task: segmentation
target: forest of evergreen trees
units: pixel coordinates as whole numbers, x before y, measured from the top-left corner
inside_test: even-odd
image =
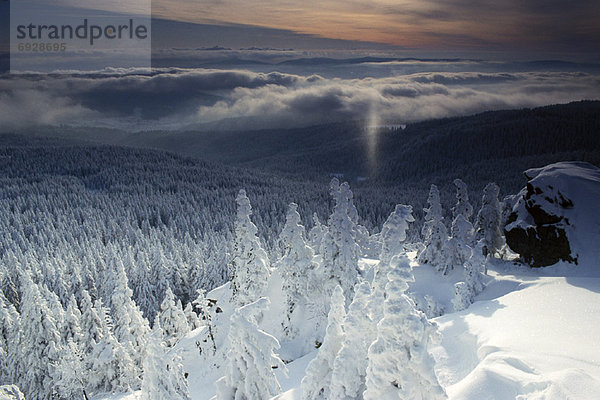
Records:
[[[456,285],[456,310],[466,307],[481,289],[486,256],[498,255],[502,247],[500,189],[493,183],[485,187],[480,213],[474,215],[465,183],[454,180],[452,223],[446,226],[438,187],[431,185],[421,232],[423,243],[415,247],[407,241],[409,225],[415,222],[411,205],[397,205],[384,216],[383,194],[373,189],[372,197],[357,202],[349,185],[334,178],[328,186],[193,160],[161,152],[110,147],[65,146],[49,140],[19,140],[0,149],[0,203],[2,239],[0,243],[1,384],[17,384],[30,399],[69,399],[81,396],[141,389],[150,399],[185,399],[189,396],[184,372],[175,355],[168,351],[186,333],[204,325],[207,336],[198,355],[222,354],[225,377],[217,383],[217,397],[224,399],[238,392],[251,399],[278,393],[271,366],[281,361],[273,354],[279,340],[257,329],[262,313],[271,303],[264,297],[272,275],[280,275],[283,312],[274,326],[280,340],[303,338],[308,348],[322,341],[322,350],[309,368],[302,384],[306,394],[350,390],[344,386],[357,379],[340,367],[359,350],[364,368],[359,376],[366,399],[381,396],[376,379],[384,379],[378,363],[386,363],[386,336],[395,332],[375,329],[380,320],[401,326],[405,318],[416,318],[427,333],[423,338],[426,344],[433,328],[425,316],[440,315],[434,299],[424,304],[403,294],[406,282],[412,280],[404,254],[407,246],[419,249],[419,261],[444,274],[454,268],[464,268],[464,281]],[[205,297],[205,292],[230,280],[231,303],[218,306],[234,308],[226,331],[215,313],[215,300]],[[367,353],[367,340],[356,346],[351,335],[335,335],[343,319],[348,329],[370,332],[370,338],[381,342]],[[423,373],[431,379],[431,359],[404,370],[404,378],[417,383]],[[357,260],[365,255],[382,260],[371,274],[359,269]],[[432,381],[418,390],[440,397],[444,394],[438,383]],[[256,369],[239,369],[239,357],[256,357]],[[367,229],[361,222],[368,219],[377,229]],[[324,372],[323,364],[341,366]],[[399,363],[410,355],[396,354]],[[302,221],[313,226],[307,232]]]

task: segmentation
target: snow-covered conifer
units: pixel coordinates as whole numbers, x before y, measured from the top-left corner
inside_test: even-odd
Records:
[[[355,399],[360,399],[365,389],[365,379],[368,362],[368,348],[376,338],[377,334],[376,326],[377,322],[372,320],[368,311],[368,304],[371,294],[370,284],[366,281],[357,285],[354,298],[349,307],[348,313],[344,321],[344,338],[342,346],[335,359],[331,379],[330,400]]]
[[[81,350],[81,346],[76,343],[71,337],[67,342],[61,355],[60,360],[53,365],[54,370],[53,373],[55,395],[59,396],[60,399],[69,399],[86,398],[87,395],[86,390],[88,373],[81,373],[86,370],[84,360],[84,356]]]
[[[55,321],[58,330],[61,332],[65,329],[65,310],[58,295],[53,292],[46,286],[44,284],[40,285],[38,283],[38,289],[40,294],[45,300]]]
[[[255,301],[262,296],[265,292],[270,274],[268,257],[257,236],[257,228],[251,220],[252,208],[249,200],[246,194],[245,190],[241,189],[236,199],[237,205],[237,216],[235,224],[235,237],[231,267],[233,274],[232,285],[232,294],[234,305],[241,306]]]
[[[126,348],[118,341],[113,333],[112,319],[107,309],[102,304],[101,300],[96,300],[94,307],[103,322],[100,341],[94,345],[92,352],[87,356],[85,361],[89,372],[88,383],[88,391],[93,395],[101,393],[122,392],[127,392],[134,388],[139,387],[139,371]]]
[[[207,333],[206,342],[210,349],[210,353],[214,355],[216,353],[216,349],[215,332],[213,324],[213,317],[212,308],[209,299],[206,298],[204,289],[198,289],[197,292],[198,294],[196,300],[194,301],[194,305],[199,312],[199,317],[201,326],[207,326]],[[206,354],[207,353],[206,348],[203,348],[203,353]]]
[[[270,304],[268,298],[261,298],[254,302],[238,308],[231,317],[231,325],[228,337],[230,349],[227,354],[226,375],[217,382],[217,400],[242,399],[268,399],[275,396],[281,392],[281,388],[273,372],[273,367],[287,370],[284,364],[273,352],[280,347],[276,338],[259,329],[258,324],[259,320]]]
[[[448,239],[444,247],[445,265],[443,270],[444,274],[456,267],[462,267],[465,263],[470,258],[472,250],[468,244],[471,240],[473,232],[473,226],[462,214],[458,214],[454,220],[452,226],[452,237]]]
[[[176,303],[173,293],[170,288],[167,288],[166,294],[161,306],[161,310],[158,315],[158,317],[164,337],[163,339],[167,347],[173,347],[179,340],[182,337],[189,332],[189,327],[186,316],[181,308],[181,304],[179,300]]]
[[[171,276],[170,277],[170,286],[176,298],[182,301],[188,301],[187,297],[189,289],[190,283],[188,282],[187,267],[186,263],[182,260],[181,254],[175,253],[173,256],[173,260],[170,265]]]
[[[21,335],[22,375],[19,380],[19,385],[29,398],[50,398],[53,390],[52,374],[53,370],[52,364],[58,362],[61,352],[61,339],[56,320],[46,300],[42,295],[37,284],[33,282],[28,271],[21,271],[21,288],[23,292],[21,303]]]
[[[339,185],[334,177],[331,186],[331,193],[334,198],[335,204],[334,209],[328,221],[328,229],[321,243],[320,253],[322,257],[323,261],[321,266],[324,277],[331,281],[323,283],[331,288],[335,285],[340,285],[342,288],[346,297],[350,299],[353,297],[353,289],[358,280],[358,260],[360,253],[360,249],[355,240],[354,231],[355,225],[348,213],[350,197],[351,192],[347,183]]]
[[[159,303],[156,297],[154,285],[154,281],[152,280],[150,268],[149,269],[150,261],[144,256],[144,262],[140,262],[137,268],[136,279],[135,285],[132,285],[135,300],[143,314],[149,321],[153,320],[157,312],[157,308]],[[155,268],[160,268],[157,264]]]
[[[112,313],[114,324],[114,334],[119,343],[128,351],[130,356],[133,360],[138,371],[138,375],[141,379],[141,368],[145,350],[146,339],[149,333],[148,321],[144,317],[132,298],[133,293],[128,284],[128,279],[122,263],[117,259],[116,264],[113,287],[112,302],[113,306]],[[137,388],[136,384],[133,388]]]
[[[313,215],[313,226],[310,230],[308,234],[308,238],[310,247],[314,249],[315,251],[319,251],[323,238],[327,230],[326,226],[322,224],[316,212]]]
[[[475,228],[477,241],[484,239],[484,246],[482,250],[484,256],[497,254],[501,249],[504,243],[501,227],[501,218],[502,208],[498,198],[500,189],[497,184],[492,182],[486,185],[483,192],[482,205],[477,217]]]
[[[143,365],[144,374],[141,389],[143,400],[190,400],[188,385],[180,358],[176,355],[171,355],[163,340],[165,335],[162,331],[159,318],[156,318],[150,335],[148,340],[146,356]]]
[[[388,218],[384,224],[380,233],[382,244],[382,248],[378,263],[375,267],[375,272],[372,284],[373,289],[370,301],[372,311],[375,325],[383,316],[383,304],[385,297],[385,290],[388,280],[387,275],[392,267],[390,264],[394,256],[405,253],[403,244],[406,239],[406,232],[409,227],[409,223],[414,221],[412,214],[412,206],[406,205],[396,205],[395,209]]]
[[[20,302],[20,294],[18,289],[19,273],[22,268],[22,263],[15,253],[16,249],[7,248],[4,255],[0,260],[0,290],[4,293],[5,299],[16,307],[18,307]]]
[[[283,324],[284,330],[284,334],[288,337],[294,337],[296,333],[295,327],[291,326],[292,315],[299,304],[306,302],[308,295],[307,275],[309,270],[314,267],[313,261],[314,253],[312,249],[306,244],[305,237],[305,228],[301,223],[300,216],[297,210],[297,204],[291,203],[289,207],[284,228],[280,235],[279,239],[283,250],[283,256],[276,264],[283,281],[283,291],[286,298],[286,313]]]
[[[418,261],[424,264],[430,264],[440,271],[444,270],[445,265],[444,252],[444,247],[448,237],[447,229],[443,222],[442,208],[440,201],[440,195],[437,186],[432,184],[430,190],[428,200],[429,207],[424,209],[426,213],[425,218],[425,222],[422,229],[422,233],[424,241],[424,248],[418,256]]]
[[[359,215],[353,200],[353,194],[347,182],[340,184],[337,180],[337,178],[333,178],[330,188],[335,197],[340,196],[342,197],[347,205],[347,213],[352,223],[352,230],[355,241],[359,248],[360,255],[369,251],[371,246],[369,232],[365,227],[359,224]]]
[[[425,241],[432,235],[433,231],[433,222],[435,222],[443,220],[443,214],[440,197],[440,193],[438,188],[435,184],[431,184],[429,193],[427,201],[428,203],[428,207],[423,209],[425,213],[424,219],[425,221],[421,233]]]
[[[472,238],[474,233],[474,229],[472,224],[460,213],[453,221],[451,229],[451,234],[453,238],[456,238],[468,246],[472,242]]]
[[[306,370],[306,374],[301,383],[303,400],[329,399],[334,366],[334,362],[343,344],[344,338],[343,324],[346,316],[344,295],[341,287],[338,284],[334,289],[332,294],[330,310],[328,316],[328,323],[324,340],[315,358],[309,364]]]
[[[386,298],[384,306],[384,317],[377,326],[377,339],[368,349],[368,364],[364,400],[401,399],[423,399],[432,400],[447,398],[438,381],[434,371],[434,360],[426,349],[436,332],[436,326],[427,320],[426,316],[415,308],[415,304],[405,293],[408,287],[408,281],[413,280],[408,258],[404,256],[396,256],[397,267],[391,270],[388,275],[389,281],[386,287]]]
[[[201,326],[201,322],[198,316],[194,310],[192,303],[187,303],[186,306],[183,311],[190,331],[198,328]]]
[[[153,293],[152,298],[154,303],[148,305],[147,316],[149,321],[153,320],[158,312],[166,291],[169,286],[170,274],[167,264],[168,264],[161,246],[155,246],[151,252],[149,270],[151,280],[149,282],[153,285],[152,289]]]
[[[6,298],[0,289],[0,382],[7,383],[12,382],[14,377],[18,376],[19,364],[21,359],[19,355],[20,351],[19,341],[20,331],[20,315],[16,309]]]
[[[81,308],[83,311],[80,320],[81,332],[83,337],[82,348],[83,354],[87,357],[92,351],[95,345],[101,340],[105,322],[99,312],[95,307],[89,294],[85,289],[82,292]]]
[[[81,329],[81,319],[82,315],[78,306],[74,295],[71,295],[65,311],[63,327],[61,334],[64,345],[71,340],[78,346],[83,346],[83,335]]]
[[[452,208],[453,216],[454,220],[458,215],[462,215],[469,222],[473,212],[473,206],[470,204],[469,199],[467,185],[460,179],[455,179],[453,182],[457,189],[456,197],[457,201],[456,205]]]
[[[466,309],[474,302],[475,296],[483,290],[485,285],[484,281],[487,273],[486,268],[486,259],[482,254],[482,250],[484,246],[484,242],[482,239],[472,251],[470,258],[464,263],[464,281],[455,284],[455,297],[453,300],[455,311],[460,311]]]
[[[404,251],[403,243],[406,239],[406,233],[409,227],[409,223],[414,222],[415,220],[412,214],[412,206],[408,205],[402,205],[398,204],[385,222],[381,230],[382,250],[380,258],[382,261],[389,262],[392,257]]]

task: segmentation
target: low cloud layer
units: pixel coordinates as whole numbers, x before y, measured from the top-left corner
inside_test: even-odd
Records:
[[[0,79],[0,127],[11,129],[46,125],[103,126],[132,130],[201,128],[207,124],[218,126],[220,121],[246,121],[236,126],[258,128],[299,126],[341,120],[363,120],[373,123],[393,122],[404,123],[436,118],[470,114],[488,110],[538,106],[587,99],[600,99],[600,76],[592,73],[558,72],[432,72],[373,78],[352,79],[324,78],[318,75],[304,75],[274,72],[264,73],[241,70],[159,69],[148,75],[127,71],[91,74],[6,76]]]

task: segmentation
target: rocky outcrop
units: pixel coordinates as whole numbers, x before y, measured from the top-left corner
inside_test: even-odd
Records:
[[[578,256],[573,244],[579,225],[577,219],[586,217],[591,202],[600,200],[591,198],[587,195],[596,192],[589,187],[600,188],[600,169],[588,163],[576,162],[565,162],[549,165],[543,168],[527,170],[525,174],[528,181],[526,187],[517,195],[512,197],[512,210],[507,219],[505,229],[506,242],[511,249],[520,255],[523,261],[534,267],[541,267],[555,264],[561,260],[577,264]],[[577,212],[585,209],[586,212]]]

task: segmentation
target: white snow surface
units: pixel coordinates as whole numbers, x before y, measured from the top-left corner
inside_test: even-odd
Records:
[[[501,265],[489,272],[495,277],[475,303],[465,311],[445,315],[437,319],[442,337],[441,344],[433,350],[437,360],[437,375],[451,399],[595,399],[600,393],[600,349],[598,345],[600,320],[600,278],[596,276],[567,277],[542,271],[523,271],[524,266],[514,267]]]

